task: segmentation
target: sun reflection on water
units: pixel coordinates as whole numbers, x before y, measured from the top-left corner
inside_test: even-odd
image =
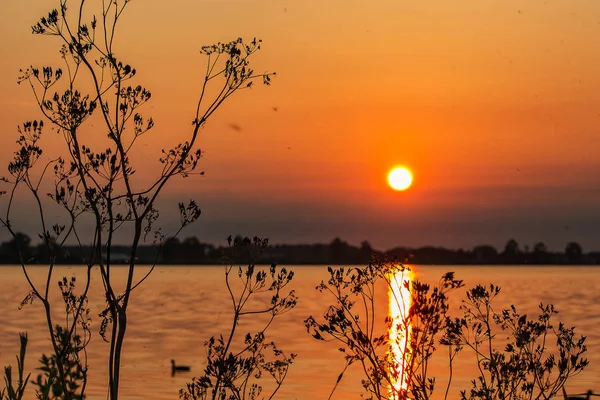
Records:
[[[396,400],[405,398],[408,387],[408,383],[406,373],[410,355],[409,347],[410,331],[410,322],[408,316],[411,300],[409,285],[413,278],[413,272],[409,270],[401,267],[389,275],[389,289],[388,293],[389,313],[389,339],[390,347],[388,356],[389,358],[389,374],[392,385],[390,389],[390,400]]]

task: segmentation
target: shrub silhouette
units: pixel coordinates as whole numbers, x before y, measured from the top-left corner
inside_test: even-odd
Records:
[[[25,122],[18,130],[18,149],[8,167],[8,175],[1,180],[5,183],[6,209],[0,222],[13,236],[19,263],[31,290],[25,301],[38,299],[43,305],[54,357],[47,357],[52,366],[51,387],[61,386],[61,396],[68,400],[75,397],[69,378],[72,366],[64,346],[76,339],[74,331],[85,308],[92,268],[98,265],[107,305],[101,313],[100,334],[110,345],[108,357],[108,391],[110,400],[117,400],[119,392],[122,351],[128,324],[128,309],[132,292],[152,273],[153,265],[142,278],[134,279],[139,244],[149,239],[161,247],[166,235],[155,225],[160,216],[156,204],[170,179],[201,174],[197,169],[202,153],[198,146],[199,133],[213,114],[234,94],[258,81],[268,85],[274,73],[254,73],[250,63],[251,57],[260,49],[261,41],[256,39],[246,42],[241,39],[201,47],[200,53],[208,60],[205,74],[199,79],[201,87],[194,113],[190,115],[191,127],[186,139],[162,150],[156,161],[160,171],[152,182],[147,185],[136,177],[137,167],[130,162],[140,139],[154,128],[155,121],[141,112],[141,108],[152,99],[150,90],[135,82],[137,69],[116,56],[118,52],[115,39],[122,16],[130,1],[95,2],[58,0],[58,6],[32,26],[33,34],[47,36],[55,40],[63,63],[60,68],[48,66],[24,68],[17,81],[30,87],[44,119]],[[87,240],[92,250],[83,259],[87,269],[83,292],[72,305],[75,314],[68,326],[57,329],[53,319],[49,294],[55,263],[67,241],[75,241],[82,249]],[[35,205],[41,226],[40,238],[47,249],[44,256],[49,260],[45,286],[36,286],[29,277],[27,247],[13,225],[14,204],[22,199],[18,187],[24,187]],[[115,237],[118,231],[127,231],[129,252],[128,273],[124,282],[117,282],[111,270],[115,260]],[[61,155],[56,159],[45,162],[40,140],[48,122],[63,140]],[[180,227],[170,235],[175,238],[181,229],[199,219],[201,209],[194,200],[179,203]],[[105,137],[103,142],[91,139],[89,133],[92,118],[96,118]],[[53,219],[54,213],[46,212],[50,202],[63,209],[63,218]],[[92,232],[86,231],[85,220],[94,222]],[[80,392],[77,396],[83,396],[86,377],[84,373]],[[53,185],[46,197],[44,181]]]
[[[293,272],[273,265],[269,268],[258,268],[255,263],[263,249],[267,246],[269,240],[256,238],[252,240],[245,238],[236,238],[233,242],[228,260],[244,260],[248,266],[235,268],[230,263],[225,269],[225,280],[232,306],[232,325],[230,331],[224,336],[212,337],[205,342],[207,354],[207,364],[201,377],[195,378],[180,391],[180,398],[184,400],[209,399],[242,399],[274,398],[284,381],[289,369],[295,358],[295,354],[287,355],[272,342],[267,340],[266,332],[276,318],[294,308],[297,300],[294,291],[284,292],[294,276]],[[262,328],[257,331],[240,335],[238,329],[241,320],[249,317],[257,321],[264,317]],[[260,378],[265,374],[271,377],[274,382],[274,387],[270,394],[264,393]],[[264,298],[263,307],[249,306],[250,299]],[[237,287],[232,281],[237,277],[238,283]],[[229,236],[229,245],[233,240]]]
[[[19,355],[17,357],[17,372],[18,374],[15,388],[13,381],[12,366],[4,366],[4,378],[5,388],[0,391],[0,400],[19,400],[23,399],[24,393],[30,378],[30,373],[24,378],[24,362],[28,340],[27,333],[19,333],[20,345]]]
[[[555,327],[553,321],[556,311],[552,305],[540,305],[540,315],[532,320],[518,313],[514,306],[496,313],[492,302],[501,290],[496,286],[478,286],[468,291],[460,307],[463,317],[452,317],[448,299],[450,292],[462,286],[462,281],[455,279],[453,273],[445,273],[435,287],[409,278],[409,268],[394,260],[375,260],[365,267],[349,268],[329,268],[329,279],[316,286],[318,290],[329,295],[333,302],[326,310],[321,320],[311,316],[305,320],[306,329],[316,340],[337,342],[346,361],[346,365],[334,386],[331,397],[347,368],[356,362],[361,365],[364,377],[362,383],[368,399],[430,399],[436,388],[436,378],[429,375],[429,363],[438,346],[447,346],[449,377],[444,396],[448,398],[452,382],[453,362],[462,349],[471,349],[480,375],[472,381],[472,388],[460,391],[460,399],[548,399],[559,393],[566,381],[583,370],[589,362],[582,356],[586,352],[585,337],[576,337],[574,329],[560,323]],[[385,317],[385,332],[377,332],[374,300],[377,289],[390,292],[390,303],[400,312],[397,318]],[[390,348],[397,349],[403,356],[399,357]],[[509,340],[499,340],[499,332]]]
[[[500,288],[491,284],[487,287],[479,285],[469,290],[460,307],[464,314],[463,318],[448,321],[447,330],[448,344],[460,345],[473,351],[480,374],[472,383],[471,389],[461,391],[461,399],[479,399],[483,398],[500,399],[551,398],[561,391],[567,379],[581,372],[589,363],[582,355],[587,351],[584,336],[576,337],[574,327],[566,327],[562,322],[554,326],[553,317],[558,313],[552,304],[539,304],[540,314],[534,319],[528,319],[526,315],[521,315],[513,305],[498,312],[493,308],[493,302],[500,292]],[[506,336],[507,340],[499,340],[499,332]]]

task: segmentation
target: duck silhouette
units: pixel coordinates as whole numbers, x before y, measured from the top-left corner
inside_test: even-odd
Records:
[[[562,388],[564,397],[565,400],[590,400],[592,395],[593,396],[600,396],[600,395],[596,394],[594,394],[592,390],[588,390],[585,394],[578,395],[568,396],[564,387]]]
[[[176,365],[175,361],[172,358],[171,362],[172,368],[172,375],[174,375],[178,372],[187,372],[191,370],[190,366],[180,365]]]

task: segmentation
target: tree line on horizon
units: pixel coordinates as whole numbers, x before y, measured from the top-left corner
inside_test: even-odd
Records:
[[[373,248],[368,241],[363,241],[359,246],[355,246],[337,237],[329,243],[303,244],[277,244],[268,246],[261,255],[259,262],[267,264],[275,263],[293,265],[345,264],[349,265],[369,263],[373,256],[385,256],[403,260],[408,264],[469,265],[570,265],[600,265],[600,252],[584,252],[581,245],[575,241],[567,243],[563,252],[550,251],[544,242],[539,242],[530,247],[526,245],[522,246],[514,239],[508,240],[503,249],[499,250],[491,245],[478,245],[469,250],[429,246],[414,248],[398,246],[386,251],[381,251]],[[175,265],[179,264],[188,265],[192,264],[207,265],[222,263],[227,246],[218,246],[200,242],[197,237],[192,236],[181,240],[177,238],[168,238],[162,247],[151,245],[139,246],[138,262],[150,264],[154,263]],[[19,264],[19,248],[29,264],[46,263],[50,255],[45,244],[32,244],[31,238],[23,233],[17,233],[16,237],[0,244],[0,264]],[[65,246],[55,261],[60,264],[79,264],[92,249],[87,246]],[[117,246],[113,245],[111,251],[113,263],[128,262],[129,246]],[[244,239],[238,234],[237,239]]]

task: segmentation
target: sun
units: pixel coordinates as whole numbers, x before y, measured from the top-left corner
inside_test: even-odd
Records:
[[[388,182],[391,188],[397,191],[402,191],[407,189],[411,186],[413,179],[411,172],[407,168],[403,167],[396,167],[389,172],[388,177]]]

